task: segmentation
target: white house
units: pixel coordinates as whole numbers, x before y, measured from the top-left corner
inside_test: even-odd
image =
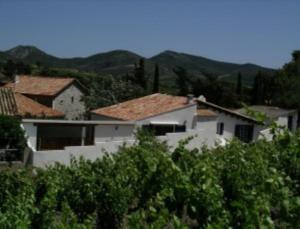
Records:
[[[157,136],[164,135],[167,133],[183,132],[194,129],[197,113],[197,105],[193,98],[194,97],[182,97],[157,93],[154,94],[131,100],[110,106],[91,111],[91,120],[110,120],[133,121],[137,124],[135,125],[144,129],[153,130]]]
[[[122,144],[132,145],[135,141],[135,133],[138,128],[152,130],[159,139],[166,142],[172,148],[176,147],[180,141],[190,137],[194,137],[186,146],[191,149],[200,148],[204,145],[212,148],[216,142],[223,143],[235,137],[245,142],[251,142],[263,136],[271,138],[268,127],[268,123],[259,121],[247,114],[245,110],[231,110],[206,101],[203,97],[197,100],[191,96],[183,97],[157,93],[128,101],[111,106],[97,109],[91,112],[91,120],[36,119],[29,119],[21,113],[28,111],[35,115],[46,114],[51,117],[60,116],[60,112],[40,104],[25,96],[18,98],[18,93],[6,88],[1,90],[0,96],[9,100],[0,103],[0,108],[9,115],[22,116],[22,126],[26,133],[28,144],[32,151],[31,164],[41,167],[57,162],[69,164],[72,157],[77,158],[81,156],[87,159],[94,160],[102,156],[104,152],[115,153]],[[249,109],[263,112],[272,120],[294,131],[297,123],[297,111],[263,106],[256,106]],[[19,106],[14,100],[19,100]]]
[[[216,137],[216,113],[206,109],[197,109],[197,104],[192,97],[181,97],[162,94],[154,94],[152,95],[143,97],[105,108],[98,109],[92,113],[93,120],[86,121],[82,120],[75,120],[23,119],[22,124],[28,139],[28,144],[33,152],[32,165],[43,167],[56,162],[60,162],[66,164],[70,163],[71,157],[76,157],[83,156],[84,158],[93,160],[103,155],[103,150],[112,153],[117,152],[119,146],[125,144],[130,145],[135,142],[134,135],[138,127],[153,130],[159,139],[166,142],[171,147],[176,147],[179,141],[183,140],[189,137],[194,137],[186,147],[192,148],[201,148],[204,144],[211,148],[214,145]]]
[[[7,83],[4,87],[8,88],[12,88],[15,93],[20,94],[42,105],[52,109],[63,113],[66,119],[77,120],[83,119],[86,111],[85,105],[82,99],[86,93],[86,89],[80,84],[80,82],[73,78],[59,77],[32,76],[25,75],[17,75],[15,78],[15,82],[11,83]]]
[[[266,106],[253,106],[249,107],[249,110],[260,112],[266,115],[267,119],[266,121],[262,122],[251,116],[247,114],[247,112],[245,108],[235,110],[231,110],[206,101],[204,98],[198,100],[198,106],[210,109],[217,113],[216,125],[218,138],[222,140],[229,140],[235,137],[239,138],[242,141],[246,142],[246,143],[254,141],[264,136],[270,139],[272,136],[269,130],[269,125],[272,120],[281,126],[285,127],[292,131],[295,131],[297,127],[297,110],[288,110],[276,107]]]

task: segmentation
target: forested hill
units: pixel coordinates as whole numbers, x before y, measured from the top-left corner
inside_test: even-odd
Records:
[[[117,76],[124,76],[134,68],[134,64],[137,63],[142,56],[132,52],[123,50],[116,50],[104,53],[95,54],[87,57],[65,58],[60,58],[49,54],[33,46],[18,46],[9,50],[0,52],[0,62],[4,62],[8,60],[21,61],[27,64],[34,64],[39,63],[42,65],[50,67],[57,67],[74,69],[82,71],[110,74]],[[146,74],[151,75],[153,74],[155,62],[159,64],[161,73],[161,80],[167,80],[174,79],[175,74],[174,74],[173,69],[179,66],[185,68],[190,73],[191,77],[200,77],[204,74],[212,74],[224,78],[228,78],[235,77],[239,71],[242,73],[244,83],[252,83],[254,78],[258,71],[271,72],[271,69],[252,64],[237,64],[217,61],[202,57],[188,54],[171,51],[166,51],[150,58],[145,58],[146,69]]]

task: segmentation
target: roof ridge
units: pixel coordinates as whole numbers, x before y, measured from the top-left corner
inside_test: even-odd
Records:
[[[76,80],[76,78],[75,77],[65,76],[54,76],[38,75],[33,75],[21,74],[16,76],[23,77],[28,77],[28,78],[30,77],[34,78],[32,77],[38,78],[42,78],[57,79],[71,79]]]

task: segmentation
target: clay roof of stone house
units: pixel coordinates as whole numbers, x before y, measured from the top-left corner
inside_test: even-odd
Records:
[[[197,115],[201,117],[216,117],[217,115],[218,114],[213,111],[209,109],[199,108],[197,110]]]
[[[56,118],[63,117],[64,113],[61,112],[41,104],[19,93],[15,93],[15,98],[17,106],[18,111],[18,115],[25,117],[46,118],[44,117],[52,118]]]
[[[13,116],[30,117],[34,117],[38,118],[45,117],[54,118],[63,117],[64,115],[63,113],[43,105],[19,93],[15,93],[11,88],[0,88],[0,114],[4,115]]]
[[[165,94],[156,93],[154,94],[135,99],[124,102],[114,105],[106,107],[101,108],[91,111],[91,113],[119,120],[134,121],[141,120],[164,113],[173,111],[179,109],[186,108],[184,107],[192,106],[196,104],[195,102],[187,103],[187,97],[174,96]]]
[[[3,87],[8,87],[13,88],[15,92],[23,94],[33,95],[50,96],[54,96],[58,94],[66,88],[71,84],[77,80],[73,78],[52,77],[38,76],[20,75],[16,77],[17,81],[13,83],[8,83]]]
[[[0,88],[0,114],[2,115],[6,115],[13,116],[17,115],[17,105],[15,99],[15,97],[13,91],[9,88]]]

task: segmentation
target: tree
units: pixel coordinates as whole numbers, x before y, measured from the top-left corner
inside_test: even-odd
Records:
[[[263,104],[264,98],[264,85],[263,76],[261,71],[259,71],[255,77],[254,82],[253,88],[252,91],[252,104]]]
[[[3,69],[3,73],[11,79],[13,78],[14,74],[16,74],[17,70],[16,72],[16,67],[15,63],[11,60],[9,60],[4,64]]]
[[[26,140],[24,136],[24,131],[22,130],[20,120],[17,119],[13,117],[8,116],[0,115],[0,148],[5,148],[7,149],[14,148],[23,150],[25,148],[26,144]]]
[[[160,79],[159,72],[159,66],[156,62],[155,67],[154,77],[153,86],[153,93],[155,93],[159,92],[159,77]]]
[[[179,90],[178,95],[185,96],[189,93],[189,82],[188,75],[186,69],[185,69],[181,67],[177,67],[177,68],[173,70],[176,75],[177,75],[176,82],[177,86]]]
[[[236,89],[236,94],[239,96],[243,95],[242,94],[242,75],[239,71],[237,78]]]
[[[147,90],[147,80],[145,76],[145,62],[144,58],[142,58],[139,60],[139,64],[138,67],[135,63],[134,76],[134,80],[136,84],[140,86],[144,89]]]

